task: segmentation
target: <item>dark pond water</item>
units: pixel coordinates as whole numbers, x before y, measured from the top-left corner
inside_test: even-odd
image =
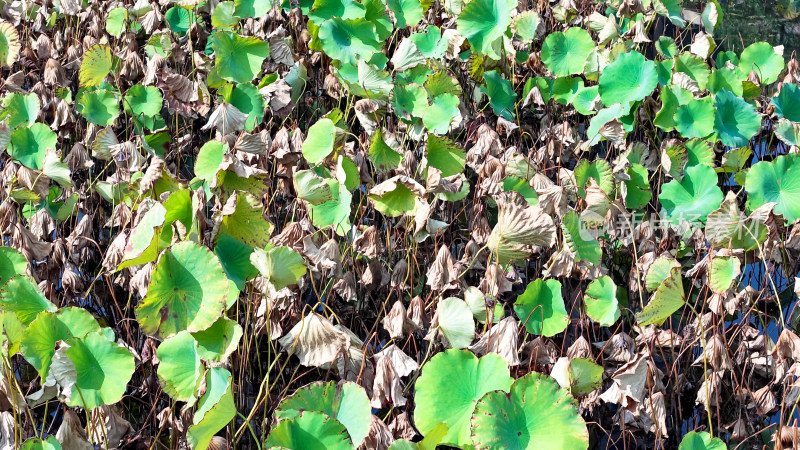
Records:
[[[784,56],[788,59],[794,51],[800,56],[800,0],[720,0],[723,11],[723,22],[714,35],[727,50],[739,52],[747,45],[760,41],[767,41],[774,45],[785,45]],[[685,6],[690,6],[693,2],[685,2]]]

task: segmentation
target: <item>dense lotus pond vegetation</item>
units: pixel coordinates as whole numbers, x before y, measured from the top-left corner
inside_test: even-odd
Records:
[[[437,449],[787,449],[800,447],[800,348],[797,275],[800,252],[800,66],[793,51],[765,36],[731,44],[731,5],[673,0],[296,0],[172,1],[4,0],[0,15],[0,449]],[[800,10],[796,0],[774,4],[787,28]]]

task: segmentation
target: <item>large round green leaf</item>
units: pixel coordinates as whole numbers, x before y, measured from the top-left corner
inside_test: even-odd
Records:
[[[163,98],[160,90],[153,86],[145,86],[137,84],[128,89],[124,97],[123,102],[124,109],[126,113],[132,116],[139,130],[144,127],[152,130],[156,128],[156,122],[155,118],[160,114],[163,102]]]
[[[141,327],[145,333],[165,338],[184,330],[192,332],[205,329],[212,325],[225,309],[229,286],[228,280],[217,257],[206,248],[187,241],[176,244],[169,250],[163,253],[152,272],[147,294],[136,309],[135,313]]]
[[[115,119],[120,115],[117,95],[115,92],[103,89],[99,89],[91,91],[83,91],[77,98],[78,109],[82,116],[89,122],[101,126],[108,126],[113,124]]]
[[[574,211],[569,211],[564,217],[562,221],[562,226],[564,233],[564,239],[566,247],[572,252],[576,261],[585,261],[595,265],[599,265],[602,255],[602,251],[596,238],[586,231],[581,222],[578,213]]]
[[[602,326],[611,326],[618,320],[621,315],[617,297],[617,287],[613,281],[609,276],[602,276],[592,281],[587,287],[584,297],[584,302],[587,315]]]
[[[248,83],[260,72],[262,63],[269,55],[269,43],[255,37],[240,37],[237,33],[217,31],[210,38],[215,54],[217,73],[221,78],[239,83]]]
[[[652,324],[659,326],[665,322],[668,318],[682,307],[685,303],[685,297],[680,268],[676,267],[671,269],[669,276],[659,285],[649,302],[636,316],[637,323],[642,327]]]
[[[299,280],[307,271],[304,261],[301,255],[291,248],[283,246],[275,247],[269,246],[265,249],[255,249],[250,258],[251,262],[256,269],[278,290],[288,286],[296,284]]]
[[[273,428],[264,443],[264,448],[283,448],[293,450],[351,450],[355,448],[348,435],[347,431],[343,425],[335,419],[321,412],[309,411],[304,411],[294,418],[282,420]]]
[[[447,347],[454,348],[465,348],[471,344],[475,334],[475,326],[472,311],[464,301],[458,298],[452,297],[439,301],[437,307],[437,315],[439,328],[446,340]]]
[[[674,118],[676,128],[683,138],[702,138],[708,136],[714,132],[714,118],[715,110],[710,97],[706,97],[701,99],[696,99],[688,103],[677,108]]]
[[[659,196],[659,200],[663,208],[662,215],[675,224],[688,222],[695,223],[705,220],[708,214],[721,206],[723,198],[723,193],[717,185],[717,174],[713,169],[705,165],[696,166],[688,167],[682,180],[673,180],[662,186],[662,191]]]
[[[216,433],[222,429],[235,417],[237,412],[232,392],[232,378],[229,371],[221,367],[212,367],[206,372],[205,383],[206,389],[205,393],[198,402],[197,409],[193,417],[193,424],[188,430],[186,438],[192,449],[206,448]]]
[[[761,118],[752,105],[748,103],[743,99],[724,89],[723,89],[716,95],[715,104],[716,113],[714,129],[718,135],[723,144],[732,147],[743,147],[748,145],[750,139],[760,130],[761,124]]]
[[[708,432],[699,432],[691,431],[684,436],[679,446],[679,450],[727,450],[727,447],[721,439],[712,437]]]
[[[747,192],[747,207],[752,211],[769,202],[776,202],[775,212],[783,215],[791,224],[800,217],[800,155],[791,154],[780,156],[772,161],[761,161],[752,166],[748,172],[745,181],[745,188]]]
[[[0,309],[14,313],[21,322],[26,325],[31,323],[36,318],[38,313],[44,311],[48,311],[53,312],[57,309],[53,303],[46,299],[38,286],[34,283],[32,279],[25,275],[23,270],[22,274],[13,276],[5,283],[0,291]]]
[[[511,23],[513,13],[517,7],[517,0],[471,0],[464,8],[458,17],[457,24],[457,31],[468,40],[474,52],[485,54],[495,60],[499,60],[500,56],[493,48],[493,43],[503,35]]]
[[[57,135],[46,125],[41,123],[35,123],[29,127],[22,127],[18,128],[11,133],[10,144],[8,151],[12,158],[28,168],[39,170],[43,168],[44,159],[46,154],[49,149],[55,149],[58,141]]]
[[[261,123],[264,117],[265,109],[264,100],[255,85],[248,83],[238,84],[233,88],[227,101],[247,116],[245,124],[245,130],[249,132],[253,131],[257,125]]]
[[[40,101],[38,96],[34,93],[26,94],[16,93],[12,93],[5,98],[3,102],[3,110],[0,114],[0,117],[7,117],[6,126],[12,130],[20,126],[25,126],[29,127],[35,123],[40,111]]]
[[[343,63],[357,64],[358,59],[368,59],[380,49],[381,45],[376,34],[374,25],[365,19],[347,20],[339,18],[333,18],[324,22],[320,25],[318,37],[324,52],[330,57]]]
[[[479,359],[469,351],[452,349],[435,355],[428,363],[423,366],[421,375],[416,383],[414,419],[416,426],[423,435],[427,435],[441,423],[445,423],[449,430],[440,443],[459,447],[472,445],[470,433],[470,420],[478,400],[488,392],[498,390],[507,392],[513,381],[509,374],[506,361],[496,353],[491,352]]]
[[[336,128],[333,122],[329,118],[324,118],[319,120],[309,127],[307,136],[302,145],[302,153],[306,160],[311,164],[318,164],[324,160],[333,150],[335,140]]]
[[[24,255],[12,247],[0,247],[0,288],[15,275],[23,275],[27,272],[28,263]]]
[[[554,32],[549,34],[543,43],[540,55],[547,68],[557,76],[564,76],[583,72],[585,62],[589,55],[596,45],[587,31],[579,27],[572,27],[563,32]]]
[[[519,318],[525,325],[528,333],[550,337],[564,331],[569,323],[569,319],[561,292],[561,284],[558,280],[552,279],[545,280],[537,279],[528,284],[524,293],[517,298],[514,304],[514,310]]]
[[[49,311],[39,314],[24,332],[20,345],[20,351],[28,362],[38,371],[42,379],[46,379],[52,359],[55,353],[56,342],[76,337],[80,338],[91,332],[99,331],[100,327],[97,322],[88,311],[75,307],[64,308],[57,312]]]
[[[295,418],[305,411],[312,411],[324,413],[344,425],[353,443],[357,447],[369,433],[371,417],[371,409],[369,400],[363,388],[354,382],[343,382],[338,384],[332,381],[330,382],[315,382],[300,388],[292,395],[286,398],[280,403],[275,411],[275,415],[278,420],[291,419]]]
[[[772,98],[771,102],[775,107],[775,113],[781,118],[785,118],[793,122],[800,122],[800,87],[795,83],[784,83],[782,88],[777,97]]]
[[[98,44],[90,48],[84,53],[83,60],[80,67],[79,75],[80,85],[83,87],[92,87],[99,86],[105,77],[111,72],[113,63],[113,57],[111,52],[111,48],[107,45],[102,45]]]
[[[517,97],[512,85],[511,81],[504,79],[497,70],[485,72],[484,77],[487,86],[480,89],[489,97],[490,104],[495,114],[508,120],[513,121],[515,114],[515,110],[514,105]]]
[[[464,150],[457,144],[446,138],[428,134],[427,155],[429,165],[440,170],[442,177],[447,177],[459,174],[464,170],[466,158]]]
[[[75,367],[77,375],[70,399],[67,403],[70,406],[79,406],[85,409],[90,410],[99,406],[113,404],[119,401],[125,392],[127,385],[135,369],[134,357],[128,349],[108,340],[102,332],[94,331],[81,338],[72,338],[65,342],[70,346],[65,352]]]
[[[163,341],[157,349],[157,355],[160,362],[157,371],[158,377],[165,392],[173,399],[179,401],[189,401],[194,398],[196,389],[203,372],[203,367],[198,347],[198,343],[190,333],[183,331]]]
[[[34,438],[27,439],[21,446],[21,450],[62,450],[62,446],[53,434],[46,439]]]
[[[18,33],[12,24],[4,21],[0,23],[0,66],[10,66],[18,59],[21,48],[21,45]]]
[[[772,45],[766,42],[757,42],[750,45],[742,51],[739,60],[739,68],[745,75],[749,75],[753,70],[758,75],[762,85],[766,85],[775,82],[782,71],[784,67],[784,60],[782,56],[777,53]]]
[[[658,76],[654,62],[646,59],[643,55],[637,52],[628,52],[620,55],[610,64],[604,68],[599,78],[599,92],[602,102],[606,105],[617,103],[625,104],[631,102],[641,100],[650,95],[658,84]]]
[[[502,391],[493,391],[486,394],[477,404],[471,420],[471,433],[475,447],[483,449],[498,448],[513,450],[541,450],[586,449],[589,444],[588,431],[575,403],[568,391],[561,389],[553,379],[545,375],[533,372],[515,381],[512,385],[509,395]]]
[[[205,330],[199,331],[192,334],[198,344],[197,351],[201,358],[208,361],[223,362],[236,350],[243,334],[243,329],[237,322],[226,317],[220,317],[213,325]]]

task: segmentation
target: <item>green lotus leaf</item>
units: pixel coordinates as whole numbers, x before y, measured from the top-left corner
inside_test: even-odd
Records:
[[[227,145],[215,140],[210,140],[203,145],[198,153],[194,167],[195,174],[199,179],[211,182],[215,180],[224,156],[227,150]]]
[[[57,135],[46,125],[42,123],[35,123],[29,127],[21,127],[16,129],[11,133],[8,151],[12,158],[29,169],[39,170],[43,168],[44,159],[47,151],[51,149],[55,150],[58,140]]]
[[[587,31],[579,27],[572,27],[563,32],[554,32],[549,34],[543,43],[540,56],[547,68],[557,76],[564,76],[582,73],[584,69],[585,62],[596,45]]]
[[[229,371],[221,367],[211,367],[206,374],[205,380],[206,392],[199,400],[193,418],[193,425],[189,427],[186,438],[191,448],[195,449],[206,448],[215,434],[224,428],[236,415],[236,408],[232,391],[232,377]]]
[[[39,438],[31,438],[26,440],[21,446],[21,450],[62,450],[62,446],[56,438],[55,435],[47,436],[47,439],[43,440]]]
[[[535,335],[540,335],[551,337],[564,331],[569,323],[569,319],[561,292],[561,284],[558,280],[550,279],[546,280],[536,279],[528,284],[525,291],[516,300],[514,304],[514,310],[525,326],[528,332]]]
[[[734,93],[734,95],[742,97],[743,93],[743,87],[742,80],[740,77],[741,73],[734,69],[724,67],[713,70],[708,80],[707,89],[713,94],[717,94],[720,90],[725,89]]]
[[[784,118],[794,122],[800,122],[800,89],[796,83],[784,83],[782,88],[778,96],[771,99],[771,103],[775,106],[775,114],[780,118]]]
[[[0,118],[7,117],[6,126],[11,130],[15,129],[20,126],[29,127],[35,123],[40,111],[40,104],[39,97],[34,93],[27,94],[13,93],[4,98],[3,105],[3,111],[0,112]]]
[[[681,308],[685,303],[685,298],[680,267],[671,268],[670,274],[658,287],[648,303],[636,316],[637,323],[641,327],[652,324],[659,326],[665,322],[670,316]]]
[[[504,79],[498,71],[495,70],[484,73],[484,79],[487,85],[481,88],[482,92],[489,97],[491,107],[496,115],[505,118],[506,120],[513,121],[515,116],[515,104],[517,97],[512,84],[509,80]]]
[[[405,38],[400,43],[395,50],[391,59],[392,64],[397,72],[403,72],[419,65],[425,64],[426,59],[410,39]]]
[[[728,90],[723,89],[716,95],[715,104],[716,112],[714,129],[722,143],[731,147],[740,147],[747,146],[750,139],[761,129],[761,117],[756,111],[754,107],[741,98],[736,96]]]
[[[572,104],[576,111],[581,114],[586,116],[594,114],[594,113],[600,102],[599,93],[599,87],[596,85],[593,86],[579,88],[572,99]]]
[[[665,58],[670,59],[678,55],[679,51],[678,47],[674,39],[668,36],[660,36],[655,43],[655,47],[658,52],[661,56]]]
[[[552,98],[562,105],[567,105],[572,104],[577,95],[584,86],[583,78],[578,77],[559,77],[553,81],[552,90]]]
[[[603,367],[595,363],[591,359],[585,358],[575,358],[570,361],[571,380],[571,393],[580,395],[587,394],[602,386],[602,380],[604,371]]]
[[[315,450],[350,450],[355,448],[344,426],[335,419],[321,412],[309,411],[303,411],[296,417],[279,421],[271,431],[264,443],[264,448],[277,448]]]
[[[686,23],[681,14],[682,10],[682,6],[680,0],[654,0],[653,6],[654,11],[659,15],[666,17],[676,26],[682,28],[686,25]]]
[[[420,52],[427,58],[442,58],[446,52],[448,43],[447,39],[443,39],[440,28],[436,26],[429,25],[424,32],[420,32],[412,33],[409,37],[416,45]],[[391,2],[395,0],[391,0],[389,3],[391,9]]]
[[[128,12],[125,7],[115,7],[109,11],[106,21],[106,31],[112,36],[119,38],[125,30],[127,24]]]
[[[134,372],[135,366],[134,356],[128,349],[108,340],[106,336],[100,331],[87,333],[84,337],[74,337],[67,340],[66,344],[70,346],[65,353],[75,367],[77,375],[70,399],[66,404],[70,406],[79,406],[87,410],[91,410],[100,406],[114,404],[121,399]]]
[[[785,65],[783,57],[777,53],[772,45],[766,42],[757,42],[750,45],[743,50],[739,58],[738,68],[743,74],[748,75],[754,70],[757,74],[762,85],[767,85],[776,81],[783,70]]]
[[[19,265],[16,267],[23,267],[23,271],[16,275],[12,274],[10,279],[6,279],[4,275],[5,282],[0,290],[0,309],[14,313],[23,324],[28,325],[36,318],[38,313],[44,311],[57,311],[55,305],[45,298],[38,286],[34,283],[32,279],[25,275],[25,271],[27,264],[23,256],[24,266]]]
[[[10,23],[3,21],[0,24],[0,66],[11,66],[18,59],[21,48],[19,36],[14,26]]]
[[[357,58],[368,60],[374,54],[380,50],[381,45],[375,30],[375,25],[364,19],[347,20],[336,17],[325,21],[320,25],[318,37],[324,52],[330,57],[343,63],[357,64]]]
[[[450,297],[438,302],[437,307],[437,313],[438,327],[445,339],[447,348],[465,348],[471,344],[475,334],[475,326],[472,311],[464,301],[458,298]]]
[[[709,267],[709,284],[713,292],[721,294],[728,290],[741,272],[741,265],[739,259],[735,257],[716,257],[711,259]]]
[[[528,180],[513,176],[507,176],[503,181],[503,191],[511,191],[518,192],[527,201],[529,205],[534,206],[538,205],[538,195],[535,190],[530,184]]]
[[[433,101],[423,114],[423,122],[426,128],[432,133],[442,135],[447,133],[450,127],[451,122],[457,117],[460,112],[458,107],[460,103],[460,99],[455,95],[448,93],[444,93],[436,95],[431,95]]]
[[[365,7],[364,19],[368,22],[374,25],[378,43],[379,42],[387,41],[394,31],[394,25],[387,11],[386,2],[379,0],[361,0]],[[385,54],[378,52],[369,59],[369,63],[385,68]]]
[[[176,244],[161,255],[152,272],[147,294],[135,311],[136,317],[143,331],[148,334],[164,338],[174,335],[183,330],[187,330],[191,332],[203,330],[212,325],[225,309],[229,290],[229,284],[219,260],[210,250],[191,242],[185,241]]]
[[[427,145],[427,159],[430,166],[440,170],[442,177],[447,177],[459,174],[464,170],[466,158],[466,154],[462,148],[452,141],[446,138],[442,138],[429,134]]]
[[[138,84],[128,89],[123,99],[123,104],[125,112],[133,117],[138,129],[145,128],[152,130],[157,128],[155,118],[160,114],[163,103],[163,98],[160,90],[153,86],[145,86]]]
[[[159,362],[157,373],[160,383],[166,393],[174,400],[191,402],[195,399],[196,389],[204,370],[197,342],[189,332],[182,331],[166,339],[158,346],[157,355]]]
[[[377,169],[382,170],[390,170],[399,167],[403,157],[403,155],[387,144],[383,137],[383,130],[379,127],[373,135],[369,150],[368,156]]]
[[[628,52],[620,55],[610,64],[604,68],[599,78],[599,92],[601,99],[605,105],[611,105],[615,103],[625,104],[643,99],[652,93],[658,83],[658,77],[654,62],[646,59],[643,55],[637,52]]]
[[[721,439],[712,437],[708,432],[699,432],[691,431],[684,436],[679,446],[679,450],[727,450],[727,447]]]
[[[331,188],[332,200],[326,202],[316,206],[312,205],[309,212],[313,224],[319,228],[324,228],[329,226],[333,226],[336,233],[341,236],[345,235],[351,228],[350,219],[352,195],[348,189],[342,184],[335,181]]]
[[[389,8],[394,14],[396,21],[396,26],[398,29],[416,25],[423,17],[423,9],[419,0],[389,0],[387,3]]]
[[[219,3],[218,3],[211,15],[211,23],[214,28],[219,29],[230,29],[236,26],[239,21],[239,17],[234,15],[234,3],[231,1],[224,1]]]
[[[586,132],[587,140],[584,144],[586,148],[590,147],[600,142],[604,137],[602,133],[603,127],[607,124],[621,119],[625,114],[625,109],[621,104],[615,103],[609,107],[599,110],[595,116],[591,119],[590,124]]]
[[[260,73],[262,63],[269,55],[269,43],[255,37],[242,37],[232,32],[217,31],[210,38],[215,55],[217,73],[221,78],[238,83],[249,83],[254,77]]]
[[[581,197],[585,197],[586,194],[584,189],[589,180],[593,179],[606,194],[611,194],[614,188],[613,172],[608,162],[602,159],[598,159],[591,162],[583,158],[575,169],[574,174],[578,188],[578,192]]]
[[[652,193],[650,189],[649,178],[649,174],[646,168],[640,164],[632,164],[626,171],[631,179],[623,181],[624,189],[624,195],[625,205],[629,208],[636,210],[642,208],[649,203],[652,197]]]
[[[679,107],[690,103],[695,100],[691,92],[677,86],[667,86],[661,90],[660,98],[662,103],[662,107],[656,115],[653,124],[666,131],[670,131],[675,128],[676,124],[674,118],[676,112]]]
[[[800,123],[792,122],[786,119],[780,118],[774,126],[773,131],[780,140],[790,146],[800,146]]]
[[[255,86],[249,83],[237,84],[229,90],[230,94],[225,96],[227,102],[231,104],[247,116],[245,124],[245,130],[249,132],[253,131],[257,125],[261,123],[264,117],[265,109],[264,99]],[[228,84],[226,88],[233,85]]]
[[[708,66],[704,59],[690,53],[686,52],[681,54],[674,59],[674,71],[684,73],[697,83],[700,90],[706,89],[710,74]]]
[[[617,291],[617,287],[609,276],[603,276],[592,281],[587,287],[584,297],[584,302],[587,315],[602,326],[611,326],[619,319],[620,315],[619,303],[616,295]]]
[[[443,422],[449,429],[441,440],[441,444],[461,447],[472,445],[470,433],[470,421],[477,403],[486,393],[497,390],[508,391],[513,381],[509,374],[506,361],[497,353],[491,352],[479,359],[469,351],[450,349],[435,355],[422,367],[421,374],[416,383],[414,419],[417,428],[425,437]],[[447,391],[448,395],[440,395]]]
[[[515,16],[513,20],[513,29],[516,36],[523,42],[530,43],[537,39],[540,34],[540,27],[542,24],[541,16],[535,11],[531,10],[527,10]]]
[[[27,271],[28,265],[27,258],[14,248],[13,247],[0,247],[0,288],[13,277],[17,275],[25,275]]]
[[[355,383],[346,381],[338,383],[332,382],[315,382],[299,388],[294,394],[286,398],[280,403],[275,411],[275,417],[279,420],[294,419],[299,416],[302,412],[311,411],[323,413],[335,419],[345,427],[353,443],[357,448],[369,434],[371,411],[369,400],[363,388]]]
[[[272,7],[273,3],[271,0],[234,0],[234,15],[241,18],[260,18],[269,12]],[[305,14],[309,11],[303,10],[303,13]]]
[[[416,117],[422,117],[427,110],[429,105],[427,92],[423,87],[418,84],[397,85],[393,92],[393,106],[397,115],[402,118],[408,120],[412,120]]]
[[[336,128],[333,122],[328,118],[322,118],[313,124],[308,130],[308,134],[302,145],[302,151],[303,155],[309,163],[313,165],[321,162],[333,151],[336,133]]]
[[[204,330],[192,333],[192,335],[197,342],[197,351],[200,357],[204,360],[221,362],[226,360],[237,348],[243,333],[242,327],[236,322],[226,317],[220,317],[212,326]]]
[[[353,0],[315,0],[311,9],[308,14],[309,18],[315,22],[320,24],[326,20],[336,17],[349,20],[354,19],[365,18],[366,10],[364,5]]]
[[[307,271],[303,258],[300,254],[288,247],[274,247],[270,245],[265,249],[256,248],[250,257],[252,265],[273,285],[277,291],[287,286],[294,285]]]
[[[674,119],[677,131],[685,138],[701,138],[706,137],[714,132],[714,119],[715,111],[711,96],[700,99],[696,99],[684,105],[678,107],[675,113]]]
[[[166,11],[164,16],[171,31],[179,35],[184,35],[189,29],[193,21],[195,21],[193,12],[183,7],[177,5],[170,8]]]
[[[719,207],[723,199],[723,193],[717,185],[717,175],[713,168],[703,165],[699,165],[686,168],[685,175],[681,181],[673,180],[662,186],[662,191],[659,196],[659,200],[663,208],[662,215],[674,224],[687,223],[695,223],[705,221],[707,215]]]
[[[562,226],[564,234],[565,247],[569,248],[570,252],[574,255],[575,261],[585,261],[595,265],[599,265],[602,255],[602,251],[597,240],[584,228],[576,211],[570,211],[563,217]]]
[[[129,236],[124,251],[122,260],[116,270],[121,270],[127,267],[148,263],[157,259],[159,251],[159,243],[162,229],[166,223],[165,219],[167,212],[165,208],[159,203],[154,203],[139,221],[137,225]]]
[[[111,49],[108,45],[97,45],[91,46],[84,54],[79,73],[80,87],[92,87],[99,86],[105,77],[111,72],[113,64],[113,59]]]
[[[645,283],[647,290],[654,291],[669,277],[673,268],[681,268],[680,264],[673,258],[665,256],[660,256],[650,265],[645,278]]]
[[[492,59],[499,60],[501,56],[493,49],[493,43],[499,39],[506,31],[511,23],[513,13],[517,8],[517,0],[472,0],[466,5],[458,16],[457,25],[458,32],[468,40],[474,52],[486,55]]]
[[[753,210],[769,202],[777,202],[773,212],[782,215],[790,223],[795,222],[800,216],[800,156],[794,154],[778,156],[774,161],[761,161],[752,166],[748,172],[745,181],[745,188],[747,192],[747,209]]]
[[[373,100],[388,100],[390,94],[394,86],[392,82],[392,76],[387,72],[379,69],[374,65],[370,64],[363,60],[359,60],[357,65],[346,63],[342,63],[337,72],[344,85],[351,94],[356,96],[369,98]]]
[[[536,373],[531,373],[513,382],[509,394],[498,390],[487,393],[477,404],[471,420],[471,435],[476,448],[540,449],[547,450],[574,449],[587,449],[589,444],[588,431],[576,404],[567,391],[562,389],[551,377]]]
[[[255,196],[242,192],[236,192],[235,199],[231,197],[228,202],[229,205],[235,201],[235,209],[232,211],[222,211],[222,216],[218,226],[218,231],[228,235],[246,244],[251,247],[263,247],[267,245],[275,226],[263,217],[261,202]]]
[[[322,204],[333,199],[332,186],[331,180],[323,178],[311,170],[302,170],[295,173],[293,180],[293,184],[298,198],[305,201],[314,206]]]
[[[715,155],[713,149],[708,141],[701,139],[691,139],[685,142],[685,146],[687,153],[687,159],[686,167],[689,167],[702,164],[713,168],[715,163],[714,164]]]
[[[389,217],[396,217],[413,210],[415,206],[416,199],[424,193],[424,188],[411,178],[400,175],[387,180],[371,189],[368,197],[378,211]]]
[[[57,312],[54,306],[38,314],[35,320],[31,322],[23,334],[20,344],[20,351],[28,362],[36,369],[43,380],[47,377],[57,342],[75,337],[85,337],[88,333],[99,331],[100,327],[97,322],[88,311],[75,307],[63,308]]]
[[[103,127],[112,125],[120,113],[118,104],[119,100],[116,92],[103,89],[99,89],[91,91],[84,91],[78,96],[77,101],[78,109],[82,116],[89,122]]]
[[[218,236],[214,250],[222,265],[229,280],[233,281],[241,291],[244,288],[245,282],[253,278],[258,275],[258,271],[251,265],[250,258],[253,248],[247,245],[225,233],[223,233]]]

